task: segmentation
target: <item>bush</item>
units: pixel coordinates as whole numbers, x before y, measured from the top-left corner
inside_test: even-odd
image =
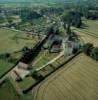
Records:
[[[89,43],[85,44],[83,47],[83,51],[86,55],[90,56],[91,52],[93,48],[93,44]]]
[[[82,51],[87,55],[91,57],[95,60],[98,61],[98,47],[93,47],[93,44],[89,43],[88,43],[84,45]]]
[[[39,73],[36,71],[34,71],[32,77],[33,75],[33,79],[34,78],[37,80],[42,80],[43,78],[43,76]]]
[[[10,57],[10,53],[4,53],[6,54],[1,54],[0,57],[0,59],[6,59]]]
[[[29,48],[25,46],[25,47],[22,48],[22,52],[25,53],[29,51],[30,49]]]
[[[98,47],[94,47],[96,48],[93,48],[91,53],[91,57],[97,61],[98,61]]]

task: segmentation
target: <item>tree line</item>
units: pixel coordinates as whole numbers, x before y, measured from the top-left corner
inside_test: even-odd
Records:
[[[98,47],[94,47],[92,43],[88,43],[84,45],[82,49],[83,52],[88,56],[89,56],[95,60],[98,61]]]

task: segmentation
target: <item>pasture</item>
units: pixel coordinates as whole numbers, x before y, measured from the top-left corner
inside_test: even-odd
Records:
[[[1,59],[0,60],[0,77],[2,75],[14,65],[14,64]]]
[[[92,43],[96,46],[98,46],[98,27],[97,29],[98,25],[98,20],[90,20],[84,19],[83,23],[87,26],[83,28],[78,29],[80,28],[72,28],[74,32],[75,32],[79,35],[81,39],[84,43],[89,43],[87,42]]]
[[[9,29],[1,28],[0,31],[0,54],[3,53],[7,53],[5,52],[11,53],[15,51],[21,50],[24,46],[31,47],[33,47],[37,40],[36,38],[32,38],[31,36],[31,38],[26,36],[28,35],[23,32],[13,31]]]
[[[98,76],[98,62],[95,61],[88,57],[83,54],[80,54],[70,62],[63,67],[52,75],[50,76],[38,86],[33,89],[34,100],[65,100],[97,100],[98,98]]]
[[[85,24],[87,25],[86,29],[83,30],[87,30],[87,31],[92,33],[93,35],[93,33],[97,35],[98,35],[98,20],[85,20]]]
[[[81,40],[85,43],[89,43],[87,42],[94,44],[94,46],[98,46],[98,38],[94,36],[88,35],[87,32],[86,34],[84,30],[80,29],[76,29],[73,31],[77,33],[77,35],[79,35]],[[92,33],[92,35],[93,35],[93,34]]]
[[[19,57],[21,57],[23,53],[21,52],[20,52],[22,48],[26,46],[26,47],[31,48],[33,48],[38,41],[37,37],[27,36],[27,34],[23,32],[14,31],[9,29],[4,28],[0,28],[0,55],[3,54],[9,53],[11,55],[12,59],[16,59],[17,60],[21,58]],[[14,62],[10,62],[6,59],[4,59],[0,58],[0,76],[2,75],[7,71],[15,64]]]
[[[0,86],[0,100],[21,100],[19,96],[18,96],[16,91],[10,82],[9,79],[6,79],[5,83],[1,85]]]

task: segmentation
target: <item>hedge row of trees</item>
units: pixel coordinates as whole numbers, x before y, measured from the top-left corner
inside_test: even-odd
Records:
[[[93,44],[89,43],[85,44],[83,47],[83,51],[86,55],[91,57],[97,61],[98,61],[98,47],[94,47]]]
[[[4,60],[11,63],[16,63],[17,61],[17,59],[12,57],[11,54],[7,53],[3,54],[0,54],[0,59]]]
[[[80,13],[76,11],[71,11],[66,14],[62,16],[64,17],[62,18],[64,22],[65,27],[66,29],[66,25],[69,25],[74,26],[78,28],[80,28],[82,25],[82,17]]]

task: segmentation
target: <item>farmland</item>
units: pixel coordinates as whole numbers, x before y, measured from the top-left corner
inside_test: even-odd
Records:
[[[9,71],[9,67],[10,69],[13,65],[13,63],[7,62],[3,60],[0,60],[0,76],[6,72],[8,69]]]
[[[68,0],[36,0],[14,0],[16,1],[10,0],[0,0],[0,11],[0,100],[98,100],[98,27],[98,5],[96,0],[74,0],[76,1]]]
[[[27,34],[23,32],[13,31],[9,29],[1,28],[0,31],[0,55],[3,54],[9,53],[11,55],[12,59],[14,59],[19,60],[23,53],[21,51],[22,48],[26,46],[30,48],[33,48],[38,41],[37,38],[27,37]],[[4,59],[0,58],[0,76],[10,69],[15,63],[14,62],[10,62],[6,59]]]
[[[98,46],[98,38],[95,36],[91,36],[94,34],[90,33],[91,35],[88,34],[88,33],[81,29],[75,29],[74,32],[75,32],[79,35],[81,39],[84,43],[89,43],[87,42],[92,43],[96,46]]]
[[[1,38],[0,39],[0,53],[7,53],[5,52],[11,53],[15,51],[21,50],[24,46],[26,46],[33,47],[36,42],[36,40],[31,38],[30,37],[29,40],[24,32],[16,32],[9,29],[3,29],[5,28],[2,29],[1,27],[0,32],[0,37],[3,37]]]
[[[36,100],[50,100],[51,97],[51,100],[65,100],[63,99],[70,100],[84,100],[82,99],[89,100],[97,100],[98,96],[98,89],[97,85],[98,83],[97,79],[98,81],[97,75],[98,77],[98,63],[90,58],[84,55],[85,54],[80,54],[69,63],[66,65],[52,76],[50,76],[47,80],[43,82],[37,87],[33,91]]]
[[[20,97],[18,97],[16,92],[9,80],[7,79],[4,84],[0,86],[0,100],[20,100]],[[6,94],[6,95],[5,96],[5,94]]]
[[[87,25],[86,30],[89,30],[87,31],[98,35],[98,27],[97,29],[98,25],[98,20],[85,20],[85,24]],[[85,30],[85,29],[84,28],[84,30]]]

